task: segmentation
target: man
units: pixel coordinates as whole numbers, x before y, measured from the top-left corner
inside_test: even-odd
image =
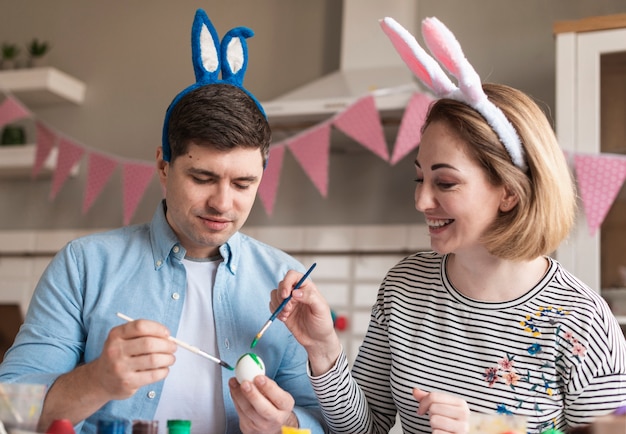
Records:
[[[306,354],[283,324],[273,325],[254,349],[266,365],[266,375],[233,387],[231,399],[228,383],[234,372],[180,348],[167,338],[172,334],[233,365],[240,356],[249,351],[252,339],[268,318],[270,293],[289,269],[303,270],[304,266],[286,254],[240,233],[252,207],[269,153],[270,128],[258,101],[241,87],[241,80],[226,81],[203,77],[199,47],[194,45],[194,59],[198,82],[179,93],[167,110],[162,145],[156,153],[157,172],[166,195],[150,223],[122,228],[73,240],[55,256],[36,288],[23,326],[0,368],[0,382],[42,383],[49,386],[38,428],[44,431],[54,419],[70,419],[82,433],[95,433],[98,420],[109,418],[158,420],[162,434],[169,419],[191,419],[193,432],[203,433],[234,432],[279,433],[284,425],[308,427],[314,432],[324,432],[320,413],[306,373]],[[199,44],[202,25],[213,28],[203,11],[197,11],[194,29]],[[115,315],[119,312],[137,320],[125,323]]]

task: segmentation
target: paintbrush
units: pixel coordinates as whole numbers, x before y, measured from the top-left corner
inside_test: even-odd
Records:
[[[256,335],[251,344],[251,348],[255,347],[259,340],[274,320],[283,309],[287,303],[292,299],[293,292],[299,288],[310,274],[315,267],[317,263],[313,263],[311,266],[297,283],[288,297],[284,299],[271,315],[269,319],[261,329]]]
[[[172,336],[168,336],[168,339],[175,343],[179,346],[193,353],[219,364],[225,368],[231,370],[235,369],[230,365],[224,361],[205,352],[194,346],[180,340]],[[118,312],[116,316],[129,322],[131,322],[135,320],[123,314]]]

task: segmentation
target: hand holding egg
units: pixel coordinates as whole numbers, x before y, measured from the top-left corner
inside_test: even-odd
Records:
[[[246,353],[239,358],[235,367],[235,376],[240,384],[244,381],[248,381],[252,382],[256,376],[265,374],[265,367],[261,358],[257,355],[253,353]]]

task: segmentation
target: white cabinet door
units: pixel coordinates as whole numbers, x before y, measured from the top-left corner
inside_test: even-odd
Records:
[[[626,28],[615,28],[606,30],[562,32],[556,34],[556,131],[561,147],[566,151],[577,153],[596,154],[602,151],[601,142],[601,84],[602,80],[601,59],[604,54],[626,52]],[[602,286],[601,273],[601,258],[600,231],[591,237],[581,206],[576,227],[568,239],[557,251],[557,259],[570,271],[594,289],[600,291]],[[626,123],[626,116],[622,122]]]

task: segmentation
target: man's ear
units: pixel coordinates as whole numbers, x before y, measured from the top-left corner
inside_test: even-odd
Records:
[[[161,146],[158,146],[156,153],[156,162],[157,172],[161,183],[164,183],[167,177],[168,172],[169,168],[169,163],[163,159],[163,150]]]

